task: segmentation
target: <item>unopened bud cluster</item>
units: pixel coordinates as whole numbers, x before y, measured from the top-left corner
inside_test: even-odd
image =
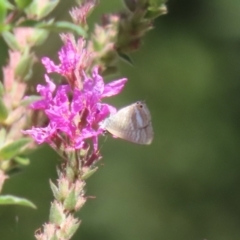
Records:
[[[104,75],[116,73],[118,68],[117,63],[119,57],[132,64],[132,62],[128,54],[136,50],[138,50],[141,45],[144,35],[153,28],[153,20],[159,16],[167,13],[167,9],[164,0],[125,0],[124,2],[128,9],[119,13],[107,15],[103,17],[101,25],[96,25],[89,46],[89,50],[95,52],[95,63],[101,66]]]

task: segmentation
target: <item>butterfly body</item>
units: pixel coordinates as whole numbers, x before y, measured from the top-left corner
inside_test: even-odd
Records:
[[[153,137],[153,132],[150,113],[145,103],[139,101],[123,108],[105,120],[102,127],[113,135],[128,141],[139,144],[151,144]]]

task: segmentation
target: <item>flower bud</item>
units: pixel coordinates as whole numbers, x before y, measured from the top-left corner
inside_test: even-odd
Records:
[[[4,87],[1,81],[0,82],[0,97],[3,97],[4,93]]]
[[[0,98],[0,122],[2,122],[7,119],[8,115],[8,110],[6,106],[5,107],[5,103],[4,103],[2,98]]]
[[[54,201],[51,205],[50,214],[49,218],[50,222],[55,224],[57,225],[61,225],[65,220],[65,215],[64,210],[65,210],[62,204],[61,204],[56,201]]]
[[[35,61],[35,56],[31,53],[29,53],[29,51],[26,47],[25,51],[21,57],[19,62],[15,70],[15,76],[21,79],[22,80],[29,80],[32,74],[32,67]]]
[[[61,229],[65,230],[63,231],[59,231],[58,237],[60,237],[57,239],[71,239],[74,234],[78,228],[81,222],[77,219],[72,216],[74,215],[69,214],[66,219],[64,223],[62,224]]]
[[[25,11],[27,15],[28,18],[33,19],[39,20],[45,17],[51,12],[52,12],[57,5],[58,5],[59,1],[60,0],[44,0],[40,1],[38,0],[34,0],[28,7]]]
[[[15,35],[10,32],[6,31],[5,30],[2,34],[3,37],[5,41],[9,47],[11,49],[17,51],[19,51],[21,48],[15,36]]]
[[[162,15],[167,14],[167,8],[165,4],[160,5],[162,6],[156,7],[150,7],[148,8],[148,12],[146,13],[145,18],[150,19],[154,19]]]

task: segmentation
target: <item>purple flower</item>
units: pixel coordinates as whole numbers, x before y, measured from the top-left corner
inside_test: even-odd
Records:
[[[29,135],[39,144],[41,144],[45,142],[47,143],[51,143],[53,137],[56,131],[56,127],[53,123],[49,123],[49,125],[47,127],[43,128],[38,128],[32,127],[32,129],[26,130],[22,132]]]
[[[63,76],[68,74],[72,72],[76,67],[76,65],[80,58],[80,53],[77,52],[72,43],[69,39],[67,42],[62,48],[59,52],[59,57],[60,63],[61,64],[57,65],[51,60],[47,57],[42,58],[42,62],[46,69],[48,73],[55,72],[56,72]]]
[[[86,44],[85,40],[81,38],[76,42],[74,38],[71,34],[66,35],[62,34],[61,37],[65,44],[61,49],[58,54],[60,63],[56,64],[51,60],[47,57],[42,58],[42,62],[46,69],[48,73],[56,72],[65,77],[72,88],[76,87],[82,89],[82,77],[83,72],[87,70],[91,66],[92,58],[92,54],[86,50],[85,46]]]
[[[57,87],[49,78],[46,74],[45,78],[48,85],[38,85],[37,90],[42,97],[42,99],[32,104],[32,108],[37,109],[41,109],[45,112],[49,119],[49,123],[47,127],[43,128],[34,128],[24,131],[24,133],[31,135],[37,143],[49,142],[53,141],[57,135],[68,137],[68,143],[70,148],[80,149],[83,145],[86,139],[92,139],[95,151],[97,151],[98,144],[97,143],[98,135],[102,133],[102,131],[99,127],[99,123],[107,117],[110,113],[114,113],[116,110],[113,106],[101,102],[102,98],[116,95],[122,90],[127,80],[126,78],[125,78],[111,82],[105,85],[102,77],[98,73],[98,69],[94,68],[91,78],[83,74],[84,78],[83,80],[82,89],[75,88],[73,89],[68,85],[61,85]]]

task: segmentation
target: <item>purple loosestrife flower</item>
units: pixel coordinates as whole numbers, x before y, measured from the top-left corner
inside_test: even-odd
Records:
[[[85,42],[81,39],[76,42],[72,36],[68,35],[62,36],[65,44],[59,52],[60,63],[56,64],[46,57],[41,59],[48,73],[55,72],[66,78],[67,83],[57,85],[45,74],[46,85],[37,85],[37,91],[40,95],[42,99],[30,104],[33,109],[44,112],[48,119],[47,126],[36,126],[22,132],[29,135],[39,144],[46,143],[56,150],[63,159],[63,163],[58,170],[58,180],[56,185],[51,182],[51,186],[55,199],[51,206],[49,223],[44,225],[42,232],[36,234],[36,239],[69,239],[76,230],[80,223],[77,218],[74,218],[73,213],[77,211],[82,207],[86,200],[84,188],[85,184],[85,179],[93,174],[97,169],[95,164],[101,157],[98,147],[98,136],[103,133],[100,123],[110,114],[116,112],[115,107],[101,102],[103,98],[113,96],[121,92],[127,80],[126,78],[121,79],[105,84],[97,66],[92,69],[92,64],[91,55],[85,48]]]
[[[127,80],[126,78],[113,81],[105,85],[103,79],[99,74],[96,66],[92,72],[92,76],[87,76],[85,72],[82,69],[81,80],[82,80],[80,89],[75,85],[62,85],[56,86],[46,74],[45,78],[47,85],[37,85],[37,91],[43,98],[30,106],[34,109],[43,110],[47,116],[49,120],[48,126],[44,127],[34,127],[31,129],[23,132],[32,136],[38,144],[45,142],[53,146],[57,146],[57,142],[61,141],[64,145],[65,149],[82,149],[85,145],[85,140],[92,139],[95,154],[98,150],[98,135],[102,133],[102,129],[99,127],[99,123],[105,119],[110,113],[113,113],[117,110],[113,106],[101,102],[102,98],[114,96],[122,90]],[[70,77],[69,72],[76,72],[74,67],[79,66],[78,61],[83,61],[82,57],[74,53],[73,49],[64,52],[63,49],[67,49],[71,44],[68,40],[66,44],[60,52],[62,63],[57,66],[52,63],[53,62],[46,58],[43,61],[48,72],[51,70],[60,73],[61,75]],[[68,53],[72,51],[72,55]]]
[[[46,69],[48,73],[55,72],[65,77],[69,84],[73,88],[77,88],[82,89],[83,73],[87,71],[91,65],[92,59],[92,54],[87,51],[85,47],[86,42],[83,38],[79,38],[77,42],[71,34],[65,34],[67,35],[62,34],[61,37],[65,45],[61,49],[58,54],[60,62],[60,64],[56,64],[51,60],[47,57],[42,58],[42,62]]]

